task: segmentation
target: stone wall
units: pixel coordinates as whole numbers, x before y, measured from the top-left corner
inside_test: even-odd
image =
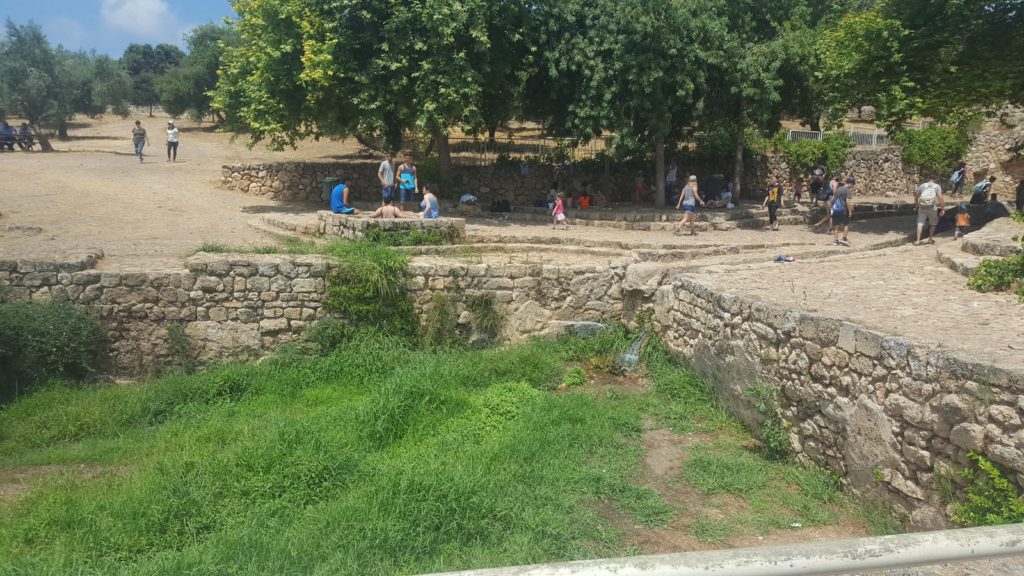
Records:
[[[912,195],[919,183],[918,170],[902,163],[902,149],[896,146],[875,148],[857,148],[850,150],[842,171],[844,176],[853,176],[858,182],[857,192],[862,195],[893,197]],[[768,156],[767,163],[769,178],[779,178],[782,183],[790,182],[789,165],[784,155],[775,154]]]
[[[321,307],[327,270],[327,262],[320,257],[199,254],[186,260],[186,269],[161,271],[95,271],[96,256],[69,262],[0,261],[0,285],[11,300],[67,301],[87,307],[99,317],[109,335],[111,359],[116,372],[129,375],[146,373],[173,360],[167,341],[168,323],[181,323],[202,363],[257,355],[295,337],[305,324],[325,314]]]
[[[1006,116],[1007,126],[997,122],[987,123],[984,131],[976,133],[966,159],[968,165],[972,170],[973,181],[977,182],[990,176],[996,176],[997,180],[992,189],[1004,201],[1013,201],[1015,188],[1019,181],[1024,180],[1024,157],[1011,151],[1011,149],[1024,144],[1024,113],[1020,110],[1010,110]]]
[[[881,334],[841,320],[773,306],[750,297],[713,291],[691,277],[652,263],[593,266],[509,265],[448,262],[411,264],[408,281],[419,314],[429,313],[436,293],[447,294],[464,332],[471,332],[471,314],[463,304],[471,296],[488,293],[508,312],[504,338],[514,341],[530,335],[562,331],[586,321],[621,319],[630,322],[638,311],[653,307],[655,325],[669,350],[686,359],[717,390],[727,408],[753,429],[761,420],[745,390],[760,382],[777,390],[782,418],[787,422],[791,444],[801,459],[831,467],[857,492],[880,495],[908,514],[916,528],[933,528],[944,524],[940,484],[961,481],[952,472],[968,464],[967,453],[974,450],[1012,470],[1019,485],[1024,475],[1024,373],[978,362],[934,344]],[[188,259],[185,270],[151,272],[95,270],[96,254],[66,263],[0,261],[0,281],[9,297],[36,301],[69,300],[95,311],[109,331],[115,365],[123,371],[139,373],[171,359],[167,343],[167,323],[180,321],[203,362],[262,354],[295,337],[308,322],[326,315],[322,305],[330,263],[320,257],[201,254]]]
[[[330,211],[318,211],[318,232],[324,235],[352,239],[362,238],[368,230],[382,230],[386,231],[419,229],[440,231],[445,237],[451,240],[465,240],[465,220],[460,218],[447,218],[429,219],[411,218],[389,219],[374,219],[365,217],[336,214]]]

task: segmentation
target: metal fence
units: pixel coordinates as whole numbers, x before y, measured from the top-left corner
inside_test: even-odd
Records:
[[[865,131],[848,129],[842,132],[851,137],[854,142],[857,146],[872,147],[880,147],[890,145],[890,139],[888,134],[884,131],[876,129],[872,131]],[[814,131],[788,130],[789,141],[794,142],[805,139],[821,140],[823,136],[822,132]]]

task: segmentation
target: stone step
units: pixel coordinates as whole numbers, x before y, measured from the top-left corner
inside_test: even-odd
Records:
[[[955,272],[967,277],[971,276],[983,260],[980,256],[964,251],[962,241],[940,241],[936,254],[938,261]]]
[[[302,218],[288,218],[272,215],[265,215],[260,218],[261,223],[273,229],[291,233],[312,236],[319,234],[319,227],[315,217],[310,219]]]

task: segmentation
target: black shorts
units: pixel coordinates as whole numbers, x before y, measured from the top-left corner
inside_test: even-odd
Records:
[[[833,226],[845,226],[850,224],[850,218],[848,212],[844,210],[836,214],[832,214],[832,222]]]

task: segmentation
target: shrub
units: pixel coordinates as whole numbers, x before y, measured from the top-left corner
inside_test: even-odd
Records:
[[[465,300],[466,308],[471,312],[473,328],[479,333],[491,339],[496,338],[503,328],[505,320],[505,312],[495,302],[494,293],[485,292],[478,295],[467,296]]]
[[[899,130],[892,135],[892,141],[903,147],[902,156],[904,162],[918,166],[922,171],[924,176],[942,176],[960,159],[964,157],[970,145],[970,137],[965,129],[948,126],[932,126],[919,130]]]
[[[413,246],[432,245],[453,244],[458,243],[458,232],[453,228],[438,229],[434,228],[426,229],[414,228],[412,229],[370,229],[364,233],[364,239],[369,242],[386,246]]]
[[[414,338],[418,330],[418,320],[406,288],[406,271],[408,260],[406,256],[389,248],[367,242],[355,242],[333,245],[330,254],[339,258],[332,272],[328,275],[324,306],[327,311],[340,314],[354,331],[370,329],[409,339]]]
[[[977,470],[966,469],[960,473],[965,477],[970,479],[974,482],[967,488],[966,501],[954,504],[952,518],[956,522],[969,526],[994,525],[1024,522],[1024,500],[999,468],[980,454],[970,453],[969,457],[977,465]]]
[[[457,323],[454,312],[447,294],[442,292],[433,293],[432,306],[426,318],[425,323],[422,329],[424,345],[428,347],[447,347],[458,340]]]
[[[581,367],[573,367],[565,373],[562,384],[566,387],[573,387],[582,385],[587,382],[587,374]]]
[[[786,460],[790,455],[791,447],[786,429],[787,423],[781,416],[776,396],[776,390],[759,382],[748,389],[743,393],[753,399],[755,408],[763,418],[760,428],[759,434],[764,445],[764,453],[767,458],[775,460]]]
[[[337,350],[341,345],[349,341],[353,335],[353,331],[349,324],[342,319],[328,317],[318,320],[304,329],[303,334],[303,340],[314,347],[316,352],[322,355],[330,354]]]
[[[793,142],[789,141],[786,131],[780,131],[770,138],[759,138],[755,136],[752,141],[752,147],[763,152],[774,151],[785,154],[791,173],[795,175],[807,173],[820,163],[824,163],[825,167],[831,172],[838,171],[844,167],[849,150],[855,146],[854,140],[843,132],[826,132],[821,140],[803,139]]]
[[[32,303],[0,303],[0,399],[16,397],[33,385],[52,379],[80,380],[88,377],[99,369],[105,345],[104,332],[97,319],[86,312],[67,303],[36,304]]]

